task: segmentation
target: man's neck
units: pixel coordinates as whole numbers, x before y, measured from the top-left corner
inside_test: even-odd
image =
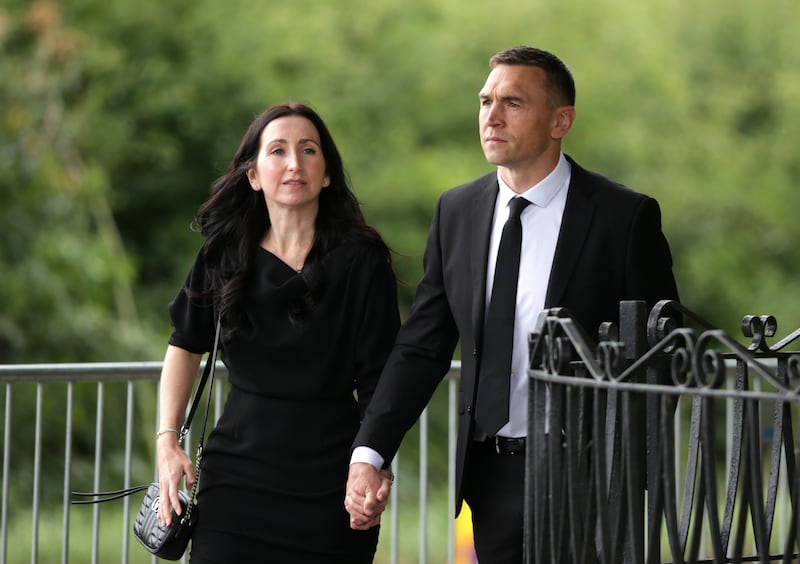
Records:
[[[499,173],[504,182],[517,194],[521,194],[537,184],[551,174],[558,164],[560,157],[560,150],[553,155],[543,156],[530,166],[524,167],[512,167],[498,166]]]

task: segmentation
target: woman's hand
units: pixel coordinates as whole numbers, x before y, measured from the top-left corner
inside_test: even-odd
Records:
[[[172,521],[171,507],[179,516],[182,512],[178,491],[180,487],[181,481],[185,479],[186,489],[191,489],[195,481],[194,468],[192,462],[179,444],[177,433],[167,432],[157,437],[157,454],[160,497],[158,511],[158,518],[162,525],[170,525]]]
[[[351,465],[349,475],[345,500],[345,508],[350,514],[350,527],[357,530],[366,530],[380,524],[381,516],[387,505],[391,487],[394,477],[390,468],[384,469],[379,472],[372,466],[366,463],[356,463]]]

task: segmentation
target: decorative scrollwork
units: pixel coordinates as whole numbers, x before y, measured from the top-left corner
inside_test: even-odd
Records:
[[[651,310],[647,322],[647,333],[649,346],[653,346],[679,327],[678,320],[688,312],[680,303],[672,300],[660,300]]]
[[[603,341],[597,346],[596,353],[596,358],[598,365],[607,379],[612,380],[617,380],[621,375],[625,367],[624,350],[624,344],[617,341]]]
[[[570,363],[574,357],[574,350],[568,338],[562,336],[550,337],[550,371],[555,374],[564,374],[568,372]]]
[[[699,347],[695,352],[695,364],[694,368],[695,378],[699,387],[704,388],[720,388],[725,381],[726,369],[724,358],[717,350],[701,350]]]
[[[600,342],[607,341],[619,341],[619,328],[615,323],[608,321],[601,323],[598,332],[599,340]]]
[[[690,352],[685,348],[678,348],[673,351],[670,360],[670,371],[671,377],[675,385],[683,387],[690,387],[692,383],[692,364]]]
[[[741,328],[744,336],[753,339],[747,350],[759,350],[763,352],[771,352],[770,347],[766,339],[769,337],[774,337],[777,332],[777,321],[775,317],[771,315],[753,316],[755,315],[748,315],[743,317]]]

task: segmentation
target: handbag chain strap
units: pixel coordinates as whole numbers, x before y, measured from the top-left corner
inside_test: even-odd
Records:
[[[178,435],[178,443],[182,444],[189,431],[191,423],[202,396],[206,384],[210,379],[202,428],[197,449],[194,469],[195,479],[190,498],[192,502],[183,517],[182,521],[189,518],[191,510],[196,494],[199,480],[201,459],[206,428],[210,407],[221,328],[221,321],[218,317],[215,332],[214,344],[207,361],[192,402],[190,409]],[[93,504],[118,499],[147,489],[150,485],[140,485],[118,490],[100,492],[71,492],[74,497],[91,497],[95,499],[79,500],[72,500],[70,504]]]
[[[185,436],[188,431],[190,425],[200,397],[205,386],[205,380],[209,380],[209,387],[207,395],[205,411],[199,440],[195,458],[195,465],[194,469],[195,479],[192,489],[188,506],[181,519],[181,523],[189,521],[196,497],[199,482],[201,461],[203,451],[203,447],[213,388],[216,361],[219,344],[221,325],[221,320],[218,318],[216,327],[214,345],[208,360],[191,408],[184,424],[181,429],[181,436]]]

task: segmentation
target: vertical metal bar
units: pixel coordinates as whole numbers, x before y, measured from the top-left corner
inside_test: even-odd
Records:
[[[160,416],[160,392],[159,379],[156,379],[156,401],[155,420],[151,437],[154,436],[158,429],[160,422],[159,418]],[[153,454],[153,480],[154,482],[158,481],[157,454],[154,447]],[[150,559],[151,564],[157,564],[157,559],[155,555],[152,555]]]
[[[65,448],[64,446],[65,457],[62,498],[63,496],[62,531],[62,564],[68,564],[69,542],[70,502],[71,481],[70,470],[71,469],[72,425],[74,398],[74,386],[73,382],[67,382],[67,388],[65,430]]]
[[[454,513],[456,496],[455,491],[455,475],[456,455],[457,433],[457,411],[458,407],[456,403],[458,398],[457,389],[458,384],[456,378],[451,376],[448,380],[448,473],[447,481],[448,493],[447,499],[448,505],[448,537],[447,560],[447,564],[454,564],[455,560],[455,517]]]
[[[128,381],[126,393],[126,412],[125,435],[125,450],[124,457],[125,461],[124,478],[124,488],[129,488],[131,484],[132,439],[133,431],[134,389],[133,381]],[[122,564],[127,564],[129,559],[129,537],[128,533],[130,525],[130,497],[126,495],[123,499],[121,558]]]
[[[393,460],[391,465],[395,480],[393,487],[394,491],[392,496],[393,500],[391,504],[391,533],[390,554],[391,564],[399,564],[399,491],[401,482],[399,468],[399,452]]]
[[[103,416],[104,394],[104,383],[101,379],[97,385],[96,418],[95,447],[94,475],[93,480],[93,491],[101,491],[100,486],[101,463],[102,453],[102,436]],[[99,560],[99,518],[100,504],[93,504],[92,546],[92,564],[98,564]]]
[[[786,457],[793,454],[782,449],[783,455],[780,462],[780,475],[785,477],[779,482],[778,489],[778,539],[786,539],[789,532],[787,528],[787,511],[789,508],[788,500],[791,493],[788,487],[788,482],[789,476],[786,461]]]
[[[43,384],[37,382],[36,389],[35,439],[34,454],[34,462],[33,475],[34,473],[33,494],[32,523],[31,548],[31,563],[36,564],[38,561],[38,539],[39,519],[41,464],[42,421]]]
[[[419,467],[419,564],[427,564],[427,485],[428,463],[428,409],[425,408],[420,417]]]
[[[12,399],[12,385],[8,382],[5,387],[6,388],[4,422],[3,464],[2,485],[2,498],[0,501],[1,510],[0,525],[0,563],[5,564],[7,552],[8,514],[8,488],[9,480],[10,450]]]

